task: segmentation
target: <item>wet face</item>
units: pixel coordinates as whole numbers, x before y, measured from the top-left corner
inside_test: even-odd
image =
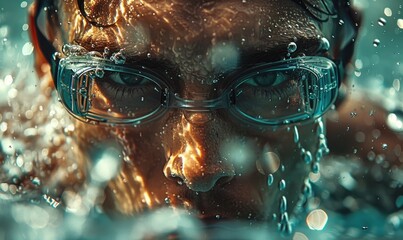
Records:
[[[135,126],[120,127],[88,124],[76,121],[75,139],[91,165],[99,152],[111,146],[122,153],[116,156],[122,163],[120,173],[107,184],[104,206],[108,210],[125,214],[134,214],[150,209],[169,206],[186,209],[203,219],[227,219],[272,220],[275,214],[278,222],[281,214],[292,213],[301,196],[305,180],[312,169],[312,163],[306,164],[300,152],[310,152],[314,157],[319,146],[318,121],[296,126],[292,125],[276,129],[258,125],[253,125],[235,118],[224,110],[204,112],[191,112],[180,109],[172,109],[156,120]],[[297,49],[291,53],[291,57],[306,55],[319,55],[321,46],[320,40],[323,35],[315,21],[297,4],[290,0],[266,1],[242,1],[238,0],[220,1],[123,1],[120,5],[112,1],[92,1],[83,7],[87,16],[87,21],[80,12],[76,1],[60,1],[61,36],[58,43],[73,43],[83,46],[89,51],[103,52],[106,46],[114,53],[122,49],[127,59],[126,63],[133,66],[145,66],[159,74],[180,98],[205,100],[218,97],[228,80],[219,77],[261,63],[277,61],[290,56],[288,48],[290,42],[296,43]],[[108,27],[100,27],[90,23],[88,19],[105,25],[112,24]],[[119,101],[130,101],[130,96],[122,93]],[[296,129],[299,136],[296,140]]]

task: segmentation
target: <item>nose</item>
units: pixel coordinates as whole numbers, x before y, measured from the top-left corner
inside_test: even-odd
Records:
[[[205,192],[210,191],[213,187],[224,184],[230,181],[233,177],[235,175],[234,170],[231,166],[222,163],[211,163],[202,163],[201,159],[193,159],[183,156],[179,157],[179,156],[169,160],[165,166],[164,170],[164,174],[168,179],[179,182],[177,184],[181,184],[185,183],[189,189],[199,192]]]
[[[229,182],[235,176],[235,169],[232,163],[222,158],[219,152],[220,139],[215,137],[218,133],[211,128],[211,124],[195,125],[191,124],[183,117],[181,122],[182,127],[173,132],[174,138],[176,141],[176,151],[171,151],[164,168],[164,174],[166,178],[182,183],[186,184],[188,188],[194,191],[203,192],[209,191],[216,186]]]

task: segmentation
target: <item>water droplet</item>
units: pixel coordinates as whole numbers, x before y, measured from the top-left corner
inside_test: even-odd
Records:
[[[282,196],[280,200],[280,204],[279,209],[280,207],[280,213],[282,214],[286,212],[287,210],[287,200],[285,196]]]
[[[322,133],[324,136],[325,131],[324,124],[321,117],[320,119],[319,117],[318,122],[318,124],[317,133],[319,137]]]
[[[83,97],[87,97],[87,89],[85,88],[80,88],[79,91],[79,95],[80,93]]]
[[[297,143],[299,142],[299,134],[297,126],[294,126],[294,142]]]
[[[284,179],[281,179],[279,183],[279,190],[281,191],[285,189],[286,187],[286,183]]]
[[[297,49],[297,44],[295,42],[291,42],[288,44],[287,51],[288,49],[288,53],[292,53],[296,51]]]
[[[350,112],[350,116],[351,118],[355,118],[358,114],[355,112]]]
[[[116,64],[124,64],[126,62],[126,58],[123,54],[123,52],[121,49],[119,52],[112,54],[111,58],[110,59]]]
[[[274,180],[274,176],[271,174],[268,175],[268,181],[267,179],[268,186],[271,186],[273,184]]]
[[[319,143],[319,147],[318,152],[323,155],[324,154],[328,154],[330,151],[327,145],[327,141],[326,138],[320,138]],[[322,135],[324,136],[323,133]]]
[[[280,159],[278,155],[274,152],[268,151],[263,154],[262,159],[261,161],[257,161],[256,163],[258,171],[263,174],[271,174],[277,172],[280,166]]]
[[[378,47],[380,43],[380,40],[378,39],[374,39],[373,41],[373,45],[374,47]]]
[[[36,177],[32,179],[32,183],[37,186],[39,186],[41,184],[41,180],[37,177]]]
[[[311,230],[323,230],[325,226],[327,223],[328,217],[325,211],[324,211],[320,209],[317,209],[312,211],[307,215],[306,222],[308,226]]]
[[[103,78],[104,74],[105,74],[104,70],[100,67],[96,67],[95,72],[95,76],[99,78]]]
[[[386,19],[385,19],[381,17],[381,18],[378,19],[378,24],[381,26],[385,26],[387,22]]]
[[[291,224],[289,220],[288,213],[286,212],[282,214],[281,213],[280,222],[278,226],[278,230],[283,233],[287,234],[291,234],[292,230]]]
[[[312,187],[309,181],[309,179],[305,180],[303,189],[303,193],[306,198],[310,197],[312,194]]]
[[[301,149],[301,154],[302,152],[304,162],[307,164],[311,163],[313,159],[312,155],[310,151],[306,151],[303,149]]]
[[[319,173],[320,169],[319,162],[314,162],[312,165],[312,172],[316,174],[317,173]]]
[[[327,38],[323,37],[321,39],[321,44],[320,48],[324,50],[325,51],[329,50],[330,48],[330,43]]]
[[[167,196],[164,200],[166,204],[170,204],[170,200]]]
[[[389,114],[388,115],[386,122],[388,126],[392,131],[399,132],[403,132],[403,111],[396,111]]]
[[[217,214],[215,217],[216,219],[220,219],[221,217],[221,216]]]
[[[108,58],[110,53],[110,49],[107,47],[105,47],[104,50],[103,55],[102,53],[103,57],[104,58]]]
[[[96,51],[92,51],[86,54],[87,57],[96,57],[101,58],[104,56],[102,54]]]
[[[94,163],[95,163],[92,169],[91,170],[91,180],[98,184],[103,183],[108,181],[118,174],[119,170],[120,170],[121,160],[121,154],[116,148],[110,147],[106,147],[108,148],[104,148],[103,152],[96,154],[100,157],[94,157]]]
[[[388,145],[385,143],[382,144],[382,149],[385,150],[389,149],[388,148]]]

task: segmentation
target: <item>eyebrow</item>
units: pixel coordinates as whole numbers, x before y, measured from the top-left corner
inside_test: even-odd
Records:
[[[294,41],[283,41],[276,45],[270,47],[264,46],[256,47],[242,50],[241,54],[241,58],[240,66],[248,66],[260,63],[269,62],[273,62],[281,60],[286,57],[287,57],[289,44]],[[297,46],[296,51],[290,54],[291,57],[298,56],[302,54],[309,56],[313,56],[321,54],[325,51],[323,44],[321,44],[321,39],[317,37],[312,38],[303,38],[299,39],[295,42]]]
[[[169,60],[165,58],[151,57],[147,57],[146,54],[141,54],[139,55],[127,56],[125,65],[131,68],[136,67],[144,67],[152,72],[158,76],[167,83],[170,87],[175,87],[175,83],[178,78],[171,77],[167,77],[167,75],[172,76],[179,76],[179,71],[177,66]]]

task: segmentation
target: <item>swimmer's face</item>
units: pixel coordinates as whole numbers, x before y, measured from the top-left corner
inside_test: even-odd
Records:
[[[173,109],[154,121],[136,126],[120,127],[88,124],[77,121],[75,135],[78,144],[91,162],[98,151],[114,145],[121,152],[122,170],[107,186],[104,205],[106,209],[128,214],[134,214],[145,210],[169,206],[186,209],[204,219],[231,219],[272,220],[274,213],[280,220],[280,199],[287,198],[286,212],[290,215],[300,199],[305,180],[311,171],[313,165],[305,163],[301,156],[301,147],[315,155],[318,148],[318,123],[314,121],[298,126],[300,142],[294,142],[294,126],[283,127],[276,130],[264,126],[252,125],[234,118],[223,110],[208,112],[188,112],[178,109]],[[88,18],[86,20],[81,13],[76,0],[61,1],[59,8],[62,36],[56,41],[81,45],[89,51],[103,52],[107,46],[113,53],[123,49],[128,64],[145,66],[161,75],[180,97],[188,99],[204,100],[218,97],[219,90],[228,83],[217,77],[255,64],[277,61],[287,57],[289,42],[295,42],[298,48],[290,57],[323,54],[320,40],[324,35],[316,21],[300,6],[291,0],[221,1],[190,1],[180,0],[158,1],[123,1],[119,5],[112,1],[83,1],[96,3],[83,6]],[[90,23],[88,19],[105,25],[114,24],[108,27],[100,27]]]

